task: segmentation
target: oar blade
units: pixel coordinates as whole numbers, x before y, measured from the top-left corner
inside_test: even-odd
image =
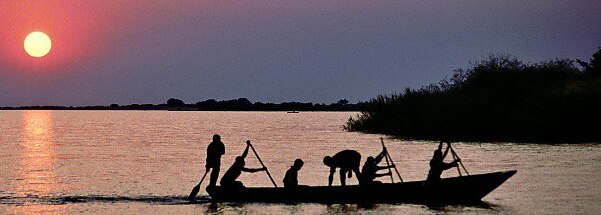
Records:
[[[195,198],[199,192],[200,190],[200,184],[199,184],[193,188],[188,198],[189,199],[191,200]]]

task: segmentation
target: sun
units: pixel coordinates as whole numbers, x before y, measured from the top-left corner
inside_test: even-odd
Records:
[[[28,54],[33,57],[39,58],[44,56],[48,54],[51,48],[51,41],[49,37],[45,33],[41,32],[33,32],[29,34],[25,37],[24,44],[24,48],[27,53]]]

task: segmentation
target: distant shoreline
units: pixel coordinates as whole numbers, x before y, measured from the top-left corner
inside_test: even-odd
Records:
[[[30,110],[57,110],[61,111],[64,110],[68,111],[68,110],[97,111],[163,111],[186,112],[284,112],[294,114],[289,111],[281,110],[196,110],[166,109],[105,109],[83,108],[58,108],[42,107],[38,108],[30,107],[17,108],[7,107],[0,107],[0,111],[7,111]],[[354,112],[361,113],[361,110],[312,110],[310,111],[298,111],[293,113],[314,112]]]
[[[293,102],[274,103],[250,102],[247,98],[242,98],[231,100],[218,101],[211,99],[191,104],[187,104],[179,99],[171,98],[164,104],[134,104],[122,105],[118,104],[87,106],[31,106],[9,107],[0,107],[0,110],[153,110],[176,111],[230,111],[234,112],[247,111],[288,112],[359,112],[363,106],[363,103],[351,104],[344,98],[335,103],[329,104]]]

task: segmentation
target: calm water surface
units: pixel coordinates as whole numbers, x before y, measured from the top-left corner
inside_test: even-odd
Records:
[[[248,213],[293,214],[335,214],[339,213],[382,214],[446,214],[601,214],[601,146],[596,144],[560,145],[455,143],[454,147],[471,174],[514,169],[519,170],[516,175],[483,199],[484,203],[477,205],[454,205],[442,207],[406,204],[355,205],[351,204],[333,205],[309,204],[190,204],[183,199],[203,175],[206,148],[214,133],[221,134],[227,151],[221,162],[224,169],[233,163],[233,158],[241,153],[247,139],[251,140],[265,163],[280,186],[284,173],[296,158],[303,158],[305,165],[299,174],[301,184],[316,185],[327,185],[328,169],[322,163],[322,157],[344,149],[354,149],[362,153],[364,157],[377,154],[381,148],[378,135],[343,132],[341,126],[353,113],[315,113],[303,112],[296,114],[260,112],[179,112],[157,111],[0,111],[0,214],[32,214],[45,213],[69,214],[92,213],[196,214],[203,213],[244,214]],[[424,141],[405,141],[386,139],[389,150],[405,180],[424,180],[427,173],[429,160],[437,143]],[[271,186],[267,176],[261,172],[254,174],[243,174],[240,179],[247,186]],[[250,154],[246,164],[251,167],[261,166]],[[456,171],[447,171],[443,177],[456,176]],[[349,183],[358,183],[354,177]]]

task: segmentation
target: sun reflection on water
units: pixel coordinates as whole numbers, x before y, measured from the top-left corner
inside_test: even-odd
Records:
[[[23,149],[19,167],[20,177],[19,190],[24,193],[30,195],[47,195],[51,194],[56,185],[54,170],[56,158],[54,151],[53,123],[51,111],[23,111],[23,117],[21,145]]]

